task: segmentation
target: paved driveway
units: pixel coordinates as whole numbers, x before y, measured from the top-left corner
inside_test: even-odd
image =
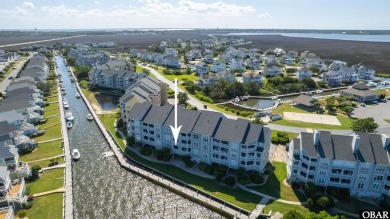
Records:
[[[388,103],[383,103],[381,102],[377,104],[373,105],[366,105],[365,107],[359,106],[354,110],[354,114],[355,114],[357,118],[363,118],[372,117],[379,126],[380,129],[389,129],[390,127],[390,123],[385,122],[384,119],[390,119],[390,101],[386,102]]]

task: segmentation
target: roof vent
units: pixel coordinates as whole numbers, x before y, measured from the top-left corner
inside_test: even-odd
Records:
[[[359,148],[360,138],[360,136],[356,134],[353,134],[352,145],[352,149],[353,153],[357,153]]]

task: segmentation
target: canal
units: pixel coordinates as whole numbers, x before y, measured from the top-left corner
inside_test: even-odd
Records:
[[[221,218],[220,215],[200,205],[194,203],[148,181],[121,168],[115,157],[103,158],[102,153],[110,150],[109,146],[95,122],[86,120],[86,116],[89,112],[87,107],[81,98],[76,98],[75,95],[77,89],[74,83],[70,82],[70,78],[62,57],[56,56],[58,68],[58,72],[62,75],[62,79],[66,89],[66,97],[70,106],[69,110],[73,113],[75,120],[72,128],[68,131],[71,150],[75,148],[79,149],[81,156],[80,161],[72,163],[73,179],[74,218],[87,219],[107,219],[130,218]]]

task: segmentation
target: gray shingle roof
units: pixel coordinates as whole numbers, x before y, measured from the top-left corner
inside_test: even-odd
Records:
[[[1,121],[0,124],[0,136],[3,135],[13,132],[18,130],[16,126],[12,124],[10,124],[6,121]]]
[[[150,102],[146,102],[142,104],[135,104],[129,114],[129,119],[138,120],[143,120],[144,117],[149,110],[152,104]]]
[[[0,158],[8,158],[16,156],[11,152],[11,148],[8,146],[6,146],[5,142],[0,142]]]
[[[264,144],[264,137],[269,131],[270,133],[270,129],[257,124],[250,123],[248,127],[247,134],[243,142],[244,144],[248,144],[254,141],[259,142],[263,142]]]
[[[10,172],[7,168],[6,166],[0,166],[0,182],[5,182],[7,179],[10,173]],[[1,148],[1,144],[0,146]]]
[[[356,132],[357,136],[358,134],[360,138],[359,150],[357,154],[358,156],[359,161],[363,162],[381,164],[386,164],[386,165],[390,164],[388,157],[388,152],[384,149],[381,137],[383,136],[376,134],[372,134],[361,132]]]
[[[300,95],[294,99],[293,98],[293,102],[294,102],[307,106],[311,107],[315,105],[313,103],[318,101],[318,100],[307,95],[302,95],[304,94]]]
[[[222,117],[222,114],[216,112],[206,111],[202,111],[193,129],[193,132],[203,135],[210,135],[210,133],[214,132],[215,129],[219,122]]]
[[[166,105],[161,107],[159,106],[152,105],[148,113],[144,119],[143,121],[146,123],[150,124],[154,124],[163,125],[166,120],[171,112],[173,108],[173,106],[168,104]]]
[[[216,132],[214,136],[215,138],[223,140],[236,142],[240,143],[244,141],[244,137],[246,134],[247,128],[249,124],[249,122],[250,121],[241,119],[235,120],[224,118],[223,117],[221,121],[220,122]]]
[[[301,132],[301,146],[302,150],[303,150],[309,155],[307,156],[313,157],[317,157],[317,152],[316,148],[314,144],[313,135],[313,133],[307,133],[303,132],[302,134]]]
[[[178,107],[177,112],[177,116],[178,126],[182,125],[180,132],[187,133],[191,132],[193,130],[194,126],[198,119],[200,115],[200,112],[193,110],[187,110],[180,107]],[[169,127],[169,126],[173,126],[174,128],[174,110],[172,110],[172,111],[163,125]]]

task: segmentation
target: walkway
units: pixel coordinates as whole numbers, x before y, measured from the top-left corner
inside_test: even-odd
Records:
[[[256,207],[254,211],[252,211],[251,215],[248,217],[251,219],[255,219],[262,213],[263,209],[267,204],[269,201],[269,199],[265,197],[263,197],[259,204]]]
[[[51,142],[55,141],[62,140],[62,138],[55,138],[57,139],[45,140],[47,141],[36,142],[39,144]],[[60,124],[58,123],[59,124],[54,124],[56,125]]]
[[[36,160],[27,162],[29,163],[38,162],[42,161],[47,160],[58,158],[65,156],[65,154],[60,154],[62,155],[59,155],[47,158]]]
[[[38,197],[51,194],[58,193],[63,193],[65,192],[65,188],[63,187],[60,188],[55,190],[53,190],[49,191],[35,194],[31,195],[35,198],[36,197]]]
[[[57,169],[66,168],[66,164],[65,163],[63,164],[57,165],[49,167],[43,168],[42,167],[42,171],[50,170],[55,169]]]
[[[237,185],[242,189],[257,195],[261,196],[270,200],[272,200],[280,202],[287,204],[296,205],[304,205],[308,204],[306,202],[292,201],[285,200],[273,197],[266,194],[255,191],[244,186],[238,183]]]
[[[65,162],[66,166],[65,171],[65,208],[63,216],[64,219],[73,219],[73,205],[72,174],[71,163],[72,159],[71,158],[71,154],[69,146],[69,142],[66,124],[65,119],[65,115],[63,105],[62,95],[60,95],[61,91],[59,86],[57,86],[59,101],[61,128],[63,139],[64,146]],[[56,74],[58,74],[56,69],[55,67]]]

